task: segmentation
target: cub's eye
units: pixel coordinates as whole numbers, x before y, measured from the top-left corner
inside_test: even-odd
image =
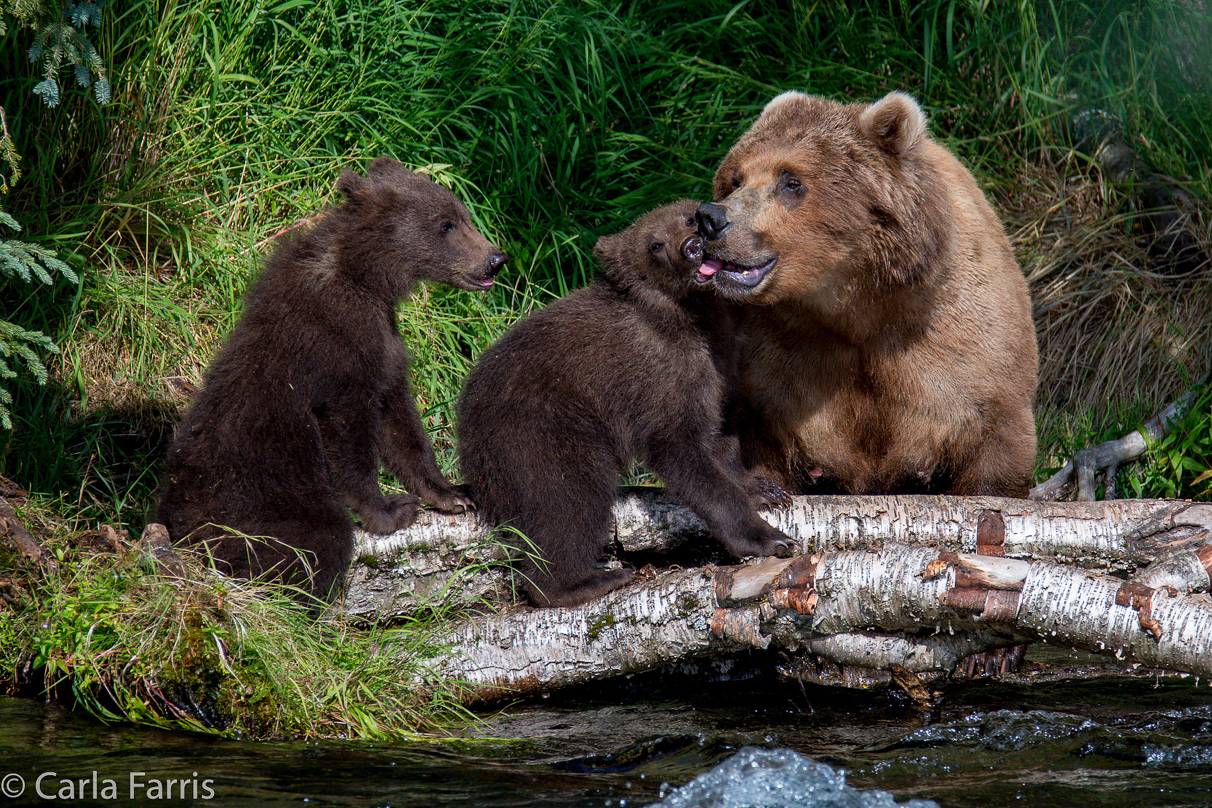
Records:
[[[731,186],[734,190],[740,188],[743,182],[742,175],[738,172],[733,174],[731,178]]]
[[[453,231],[455,227],[452,222],[447,221],[440,224],[440,229],[442,233],[449,233]]]
[[[650,245],[650,252],[654,254],[658,254],[664,250],[664,244],[660,242],[655,242]]]
[[[802,191],[803,185],[801,181],[796,177],[787,172],[783,172],[781,179],[781,185],[784,190],[794,193],[798,193]]]
[[[697,227],[697,223],[694,217],[687,217],[686,226],[693,228]]]

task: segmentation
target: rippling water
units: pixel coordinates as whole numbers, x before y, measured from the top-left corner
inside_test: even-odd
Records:
[[[39,794],[69,804],[162,804],[168,787],[174,804],[452,806],[650,806],[748,746],[790,750],[842,772],[849,787],[887,790],[898,802],[927,798],[945,806],[1212,806],[1212,690],[1189,679],[1108,678],[1017,684],[979,682],[950,688],[940,706],[928,715],[887,696],[763,681],[705,683],[691,678],[652,677],[579,692],[489,716],[454,743],[241,742],[121,725],[106,726],[55,705],[0,697],[0,806],[41,803]],[[784,805],[808,805],[806,796],[787,793]],[[19,780],[25,786],[20,798],[9,798]]]

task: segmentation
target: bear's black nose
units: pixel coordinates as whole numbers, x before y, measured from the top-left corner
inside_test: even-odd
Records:
[[[493,277],[498,273],[507,261],[507,256],[500,252],[495,252],[490,254],[487,260],[487,277]]]
[[[704,203],[697,208],[695,216],[698,226],[698,231],[703,238],[709,241],[718,240],[731,224],[727,219],[727,211],[723,206],[712,203]]]

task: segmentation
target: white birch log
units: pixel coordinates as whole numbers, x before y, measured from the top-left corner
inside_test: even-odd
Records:
[[[1203,595],[1184,596],[1154,589],[1147,601],[1131,606],[1120,605],[1115,601],[1123,582],[1116,579],[1043,563],[1033,564],[1020,598],[1018,625],[1033,632],[1045,641],[1107,653],[1152,667],[1193,673],[1204,676],[1212,676],[1212,600]]]
[[[1209,569],[1212,565],[1212,545],[1208,545],[1196,552],[1186,551],[1175,552],[1159,558],[1131,577],[1131,582],[1156,589],[1168,587],[1180,593],[1208,593],[1211,583]]]
[[[749,648],[777,648],[826,656],[839,664],[945,672],[970,652],[1030,639],[1042,639],[1167,669],[1212,676],[1212,600],[1204,595],[1182,595],[1044,561],[1017,561],[890,543],[875,551],[837,551],[762,561],[742,566],[710,567],[665,573],[574,609],[521,609],[474,619],[451,630],[449,656],[437,665],[436,675],[468,684],[468,701],[533,694],[602,677],[645,670],[696,656]]]
[[[982,514],[996,512],[1002,523],[1002,536],[997,539],[1000,552],[1011,558],[1058,558],[1105,570],[1133,572],[1163,554],[1198,545],[1204,532],[1212,526],[1212,505],[1164,500],[1123,500],[1090,503],[1044,502],[987,497],[897,496],[799,496],[788,509],[762,512],[765,519],[801,542],[802,552],[865,548],[889,541],[938,547],[972,554],[979,549],[978,527]],[[473,513],[453,516],[426,510],[413,526],[386,537],[357,533],[355,556],[348,579],[344,607],[346,613],[366,620],[401,616],[451,588],[466,602],[507,597],[509,588],[493,565],[504,565],[508,553]],[[625,553],[664,553],[676,564],[677,553],[688,545],[718,546],[697,516],[655,488],[627,489],[616,504],[610,538]],[[458,571],[470,565],[476,569],[472,573]]]
[[[681,659],[738,646],[722,640],[710,629],[714,610],[715,570],[710,567],[664,574],[652,581],[609,593],[598,600],[573,608],[522,609],[483,617],[457,625],[443,639],[451,649],[436,670],[441,678],[466,683],[468,702],[538,694],[554,688],[658,667]]]

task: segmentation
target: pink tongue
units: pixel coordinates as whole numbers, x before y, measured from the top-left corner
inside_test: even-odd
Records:
[[[708,257],[703,260],[701,265],[698,270],[699,275],[705,277],[709,277],[713,275],[723,267],[723,263],[720,259],[712,257]]]

